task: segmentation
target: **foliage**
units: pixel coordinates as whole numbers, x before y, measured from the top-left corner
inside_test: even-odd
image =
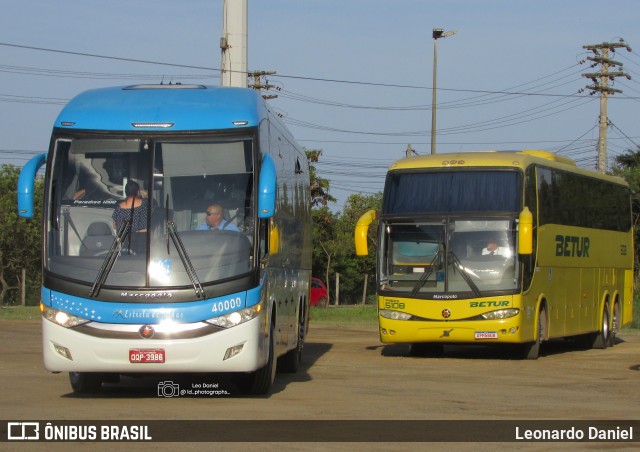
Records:
[[[314,220],[314,253],[313,260],[314,275],[324,280],[330,292],[330,302],[335,299],[336,291],[335,283],[336,273],[340,273],[339,284],[339,304],[354,304],[361,303],[363,290],[364,274],[368,275],[367,293],[372,294],[375,288],[375,251],[370,256],[360,257],[355,255],[354,234],[356,222],[364,212],[372,209],[376,210],[381,207],[382,193],[371,195],[351,194],[345,203],[344,210],[341,214],[334,214],[325,207],[313,210]],[[371,244],[375,243],[377,232],[376,224],[372,224],[369,231]],[[319,268],[323,269],[323,275],[319,275]]]
[[[365,306],[345,306],[322,308],[311,307],[310,312],[310,324],[312,329],[314,324],[350,324],[377,325],[377,312],[376,307],[371,305]]]
[[[311,203],[312,207],[327,206],[329,202],[336,202],[335,198],[329,194],[329,188],[330,184],[327,179],[317,177],[316,167],[312,163],[317,163],[322,154],[322,150],[305,150],[306,155],[309,162],[311,194]]]
[[[335,239],[336,216],[325,206],[324,207],[312,209],[313,225],[313,243],[312,266],[314,275],[324,281],[330,290],[330,285],[332,270],[333,258],[339,251],[339,245]],[[329,298],[328,303],[332,301],[331,291],[329,290]]]
[[[42,200],[43,180],[37,179],[35,189],[35,207],[33,220],[26,220],[17,216],[17,185],[20,169],[12,165],[1,165],[0,170],[0,304],[16,305],[20,303],[22,279],[22,270],[26,270],[26,281],[27,299],[39,299],[33,296],[39,291],[41,280],[41,238]]]
[[[616,156],[612,168],[612,174],[622,177],[630,186],[632,194],[632,208],[634,228],[634,241],[635,247],[634,254],[636,261],[636,273],[639,267],[638,262],[638,256],[640,256],[640,230],[639,226],[640,214],[640,145],[635,151],[627,149],[626,153]]]
[[[636,280],[636,290],[634,300],[633,318],[631,326],[635,328],[640,327],[640,295],[638,281],[639,277],[638,273],[640,266],[637,259],[640,255],[640,230],[639,226],[640,214],[640,146],[634,151],[629,149],[623,154],[616,156],[612,168],[612,174],[619,176],[625,179],[631,188],[632,196],[632,209],[634,228],[634,248]]]

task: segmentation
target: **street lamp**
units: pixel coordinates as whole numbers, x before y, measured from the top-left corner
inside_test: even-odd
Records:
[[[436,138],[435,140],[436,132],[436,85],[437,63],[437,40],[440,38],[445,38],[456,34],[456,31],[444,31],[444,29],[438,28],[433,29],[434,48],[433,75],[432,98],[432,113],[431,136],[431,154],[435,154]]]

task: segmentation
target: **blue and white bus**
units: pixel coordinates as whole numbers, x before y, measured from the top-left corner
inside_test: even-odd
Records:
[[[47,370],[68,372],[74,392],[97,392],[104,382],[117,381],[120,375],[167,373],[231,373],[238,376],[238,388],[249,394],[267,394],[278,370],[296,372],[308,326],[309,289],[311,273],[311,222],[308,163],[305,154],[257,92],[249,89],[172,84],[168,85],[141,85],[91,90],[74,97],[56,119],[48,154],[43,154],[30,161],[21,171],[18,193],[19,214],[24,217],[32,216],[34,179],[39,168],[46,163],[44,203],[42,314],[44,361]],[[131,220],[116,228],[113,212],[125,197],[125,187],[130,180],[138,183],[140,200],[144,206],[143,227],[134,228]],[[221,208],[226,228],[204,228],[211,205]]]

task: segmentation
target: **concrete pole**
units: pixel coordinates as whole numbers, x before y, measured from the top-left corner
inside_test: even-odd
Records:
[[[436,154],[436,88],[437,66],[437,38],[434,38],[433,68],[432,105],[431,137],[431,154]]]
[[[607,129],[608,125],[607,102],[607,97],[608,77],[604,75],[600,77],[600,84],[603,89],[600,94],[600,107],[599,130],[598,156],[597,167],[597,171],[601,173],[605,173],[607,168]],[[609,66],[606,62],[608,59],[608,49],[604,48],[602,52],[605,63],[602,64],[602,73],[608,73]]]
[[[444,38],[455,35],[457,31],[449,31],[445,32],[442,28],[434,28],[432,36],[434,40],[433,69],[432,103],[431,139],[431,154],[436,154],[436,100],[437,56],[437,39]]]
[[[247,54],[248,32],[248,0],[224,0],[223,11],[223,33],[220,41],[221,53],[221,86],[247,87],[247,63],[248,59]]]

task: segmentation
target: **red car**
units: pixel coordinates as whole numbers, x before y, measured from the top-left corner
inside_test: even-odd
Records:
[[[318,278],[312,277],[311,283],[310,296],[310,306],[326,307],[328,298],[327,291],[325,284]]]

